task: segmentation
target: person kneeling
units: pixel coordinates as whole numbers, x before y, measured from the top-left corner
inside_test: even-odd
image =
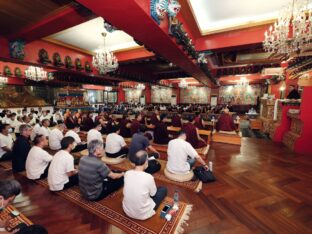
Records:
[[[49,187],[51,191],[60,191],[71,187],[78,184],[78,174],[77,176],[78,171],[74,167],[74,158],[70,153],[74,147],[75,143],[74,138],[70,137],[64,137],[61,142],[61,150],[54,155],[48,171],[48,181]]]
[[[98,140],[92,140],[88,145],[89,155],[82,157],[79,163],[79,173],[78,171],[79,179],[79,185],[80,191],[83,197],[88,200],[100,200],[115,191],[122,187],[124,182],[124,173],[115,173],[110,170],[100,159],[103,155],[103,143]]]
[[[125,173],[125,182],[123,192],[124,197],[122,203],[124,212],[130,217],[136,219],[145,220],[153,216],[157,212],[155,212],[167,194],[167,188],[163,187],[158,187],[157,189],[153,176],[143,171],[148,167],[148,155],[146,151],[140,150],[134,155],[133,160],[135,167],[133,170],[130,170]]]
[[[113,129],[113,133],[108,134],[107,138],[106,139],[106,144],[105,149],[106,155],[107,157],[116,158],[123,155],[126,157],[127,153],[128,155],[128,150],[127,145],[123,137],[118,134],[120,134],[120,130],[119,126],[114,126]]]

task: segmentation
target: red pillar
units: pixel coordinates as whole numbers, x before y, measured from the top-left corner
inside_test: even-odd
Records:
[[[118,104],[120,104],[120,102],[125,102],[125,91],[124,91],[122,86],[118,86]]]
[[[145,93],[145,98],[146,104],[150,104],[151,102],[151,85],[150,84],[146,84]]]

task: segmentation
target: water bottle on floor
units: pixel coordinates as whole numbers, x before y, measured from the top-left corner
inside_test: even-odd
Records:
[[[178,211],[179,205],[179,194],[177,190],[176,189],[173,197],[174,203],[174,207],[173,205],[174,209],[177,209]]]

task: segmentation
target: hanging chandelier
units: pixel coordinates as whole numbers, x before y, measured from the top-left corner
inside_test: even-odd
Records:
[[[104,46],[99,48],[96,52],[96,55],[93,56],[92,63],[95,68],[99,71],[99,73],[103,75],[104,74],[117,70],[118,66],[118,61],[117,59],[112,52],[106,49],[105,39],[107,35],[107,33],[103,32],[102,35],[104,39]]]
[[[239,81],[238,81],[236,86],[241,87],[248,87],[249,85],[249,81],[245,78],[247,77],[241,77]]]
[[[311,46],[312,42],[312,9],[309,10],[309,1],[311,4],[311,0],[293,0],[291,5],[285,9],[281,11],[279,16],[276,22],[265,33],[265,38],[263,42],[263,46],[265,50],[270,53],[283,54],[289,55],[292,53],[297,53],[299,54],[307,49]]]
[[[43,70],[43,68],[32,66],[29,67],[29,68],[25,70],[25,75],[27,79],[32,80],[37,82],[42,81],[48,80],[47,73],[47,72]]]
[[[144,90],[145,89],[145,85],[140,83],[140,85],[139,83],[136,87],[136,89],[140,90]]]
[[[178,85],[180,89],[181,87],[183,89],[188,88],[188,85],[185,79],[182,79]]]

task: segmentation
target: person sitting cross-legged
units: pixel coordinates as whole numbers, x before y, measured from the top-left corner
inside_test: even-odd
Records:
[[[117,126],[114,126],[112,130],[113,132],[107,135],[105,148],[106,156],[108,157],[115,158],[124,155],[126,156],[128,153],[128,148],[126,143],[123,137],[119,135],[120,133],[120,128],[117,124]]]
[[[49,187],[51,191],[60,191],[71,187],[78,184],[78,170],[74,168],[74,158],[70,153],[74,147],[75,140],[71,137],[64,137],[61,142],[61,150],[54,155],[48,171],[48,181]]]
[[[102,127],[101,123],[99,121],[95,121],[94,126],[94,128],[88,131],[87,137],[87,141],[88,145],[92,140],[98,140],[102,142],[103,142],[103,140],[102,135],[100,131],[101,131]]]
[[[196,160],[204,166],[207,171],[208,167],[204,160],[199,156],[197,152],[192,146],[189,142],[186,141],[186,133],[182,131],[180,131],[178,135],[178,138],[174,139],[169,142],[167,151],[168,157],[168,161],[166,167],[168,171],[174,174],[186,174],[190,172],[196,161]]]
[[[88,145],[89,155],[82,157],[79,163],[79,173],[78,171],[79,179],[79,185],[80,191],[83,197],[88,200],[100,200],[115,191],[122,187],[124,182],[124,173],[116,173],[111,171],[100,159],[103,155],[104,150],[102,141],[96,140],[92,140]]]
[[[234,132],[236,129],[236,127],[233,119],[229,112],[229,109],[225,108],[223,113],[222,113],[218,119],[218,121],[216,125],[216,129],[217,131],[230,132]]]
[[[63,137],[63,133],[66,127],[65,124],[61,123],[59,124],[57,124],[55,128],[50,132],[49,139],[49,148],[52,150],[57,150],[61,149],[61,143],[60,143],[64,136]]]
[[[154,131],[154,143],[159,144],[167,145],[170,140],[169,136],[169,132],[168,132],[166,123],[165,122],[167,115],[163,113],[163,114],[160,115],[160,121],[156,123]]]
[[[12,155],[13,139],[11,135],[12,134],[9,134],[10,125],[8,124],[0,124],[0,161],[12,160]]]
[[[79,124],[74,124],[72,129],[70,129],[66,132],[65,137],[70,136],[74,138],[75,140],[76,146],[72,151],[72,153],[79,152],[83,150],[87,149],[87,144],[86,142],[82,142],[80,136],[78,134],[80,130],[80,128]]]
[[[124,196],[122,204],[124,212],[130,217],[136,219],[145,220],[153,216],[157,212],[155,212],[167,194],[167,188],[163,187],[158,187],[157,189],[153,176],[143,171],[148,167],[148,155],[146,151],[140,150],[135,155],[133,161],[135,165],[134,169],[130,170],[125,173],[123,194]]]
[[[46,178],[48,174],[49,165],[53,158],[48,152],[43,149],[48,146],[48,141],[46,137],[42,135],[37,135],[34,140],[34,145],[29,152],[27,157],[26,164],[26,174],[28,179],[34,180]]]

